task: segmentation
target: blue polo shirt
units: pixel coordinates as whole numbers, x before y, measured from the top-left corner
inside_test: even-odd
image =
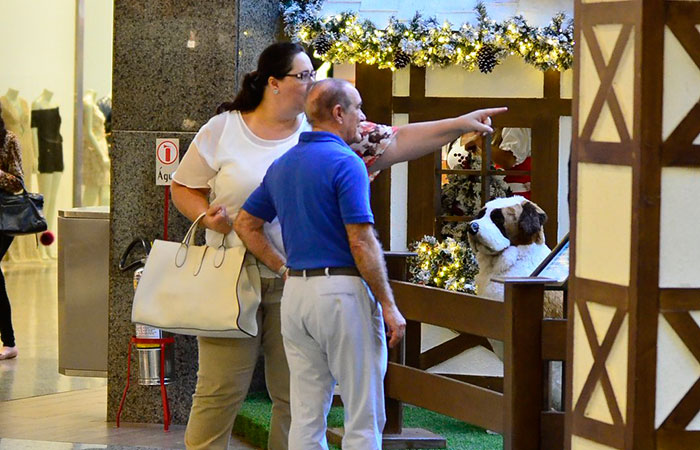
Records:
[[[270,222],[277,216],[281,224],[284,247],[287,253],[287,266],[295,270],[331,267],[354,267],[355,263],[350,250],[345,224],[374,223],[369,197],[369,179],[365,164],[341,138],[329,132],[305,132],[300,135],[299,142],[270,166],[261,184],[249,197],[242,208],[252,215]]]

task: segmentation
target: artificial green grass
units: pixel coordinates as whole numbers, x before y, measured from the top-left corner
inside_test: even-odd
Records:
[[[442,436],[447,439],[447,448],[455,450],[501,450],[503,446],[502,436],[488,434],[482,429],[434,412],[419,408],[406,405],[404,409],[404,426],[412,428],[423,428]],[[236,420],[234,427],[234,433],[240,436],[251,444],[266,449],[271,409],[271,403],[265,392],[250,394],[244,404]],[[343,427],[343,407],[333,407],[328,417],[328,427]],[[330,444],[330,448],[338,449],[340,448]]]

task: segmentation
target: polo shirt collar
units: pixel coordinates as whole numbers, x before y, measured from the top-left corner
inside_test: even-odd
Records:
[[[305,142],[309,143],[314,142],[335,142],[340,144],[344,146],[349,146],[342,138],[335,134],[330,132],[322,131],[309,131],[307,132],[302,132],[299,138],[299,142]]]

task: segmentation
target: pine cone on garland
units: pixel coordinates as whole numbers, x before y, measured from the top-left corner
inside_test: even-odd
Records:
[[[490,73],[494,67],[497,63],[496,54],[496,50],[493,46],[489,44],[485,44],[478,50],[477,55],[477,62],[479,69],[482,73]]]
[[[331,48],[331,42],[327,34],[321,34],[314,40],[313,45],[315,50],[319,55],[323,55],[327,53]]]
[[[408,54],[401,50],[397,50],[394,55],[394,61],[393,59],[394,66],[398,69],[402,69],[406,67],[411,63],[411,59]]]

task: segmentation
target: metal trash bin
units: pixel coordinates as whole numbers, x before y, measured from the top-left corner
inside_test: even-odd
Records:
[[[75,376],[107,376],[108,358],[108,308],[109,276],[109,232],[110,216],[109,207],[82,207],[59,211],[58,219],[58,372],[64,375]]]
[[[136,344],[138,364],[138,383],[141,385],[160,385],[160,376],[161,348],[159,344]],[[135,324],[135,335],[137,338],[156,339],[161,339],[171,336],[173,334],[164,332],[160,329],[140,324]],[[164,384],[169,384],[174,381],[174,345],[165,345],[164,373]],[[138,284],[135,272],[135,286]],[[142,269],[138,269],[137,272],[142,271]]]

